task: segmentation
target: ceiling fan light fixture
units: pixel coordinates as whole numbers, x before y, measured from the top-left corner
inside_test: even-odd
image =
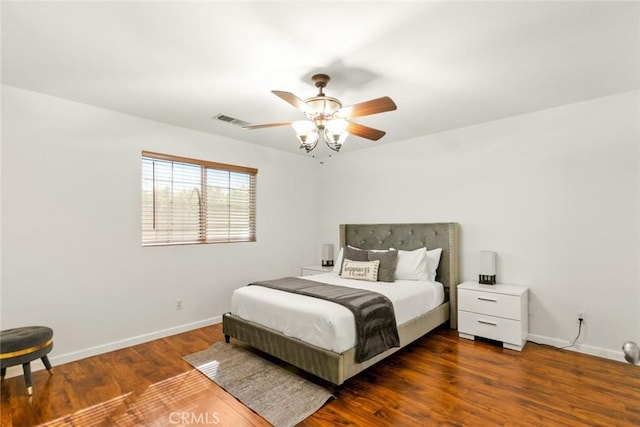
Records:
[[[344,132],[338,136],[333,135],[327,130],[325,130],[324,140],[327,146],[334,151],[338,152],[341,148],[349,133]]]
[[[331,116],[335,112],[342,108],[342,104],[338,99],[326,96],[318,96],[309,98],[304,101],[307,105],[311,107],[315,112],[315,114],[311,116],[318,115]]]
[[[304,148],[308,152],[312,151],[321,139],[328,147],[337,152],[342,146],[348,135],[346,129],[348,125],[347,121],[343,119],[333,119],[335,120],[321,121],[320,123],[308,120],[304,120],[292,122],[291,125],[294,129],[297,137],[300,143],[300,149]]]
[[[346,131],[348,124],[347,120],[343,119],[332,119],[327,122],[325,126],[328,131],[333,135],[337,137],[341,135],[342,133]]]
[[[291,124],[295,131],[298,139],[300,143],[300,149],[304,148],[308,152],[314,149],[317,144],[319,137],[319,132],[317,127],[312,121],[306,120],[299,120],[301,121],[296,121]]]
[[[339,151],[344,142],[348,136],[348,132],[346,131],[348,124],[347,120],[343,119],[334,119],[328,121],[325,127],[324,135],[326,144],[334,151]]]

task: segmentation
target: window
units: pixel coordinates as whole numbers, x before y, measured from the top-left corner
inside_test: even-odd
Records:
[[[235,242],[256,241],[256,183],[257,169],[185,158],[142,151],[142,246],[177,244]]]

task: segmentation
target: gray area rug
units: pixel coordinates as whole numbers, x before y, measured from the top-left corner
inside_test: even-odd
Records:
[[[206,350],[183,357],[183,359],[219,385],[252,410],[277,427],[294,426],[318,410],[332,395],[328,390],[309,381],[284,368],[272,363],[242,346],[232,343],[218,342]]]

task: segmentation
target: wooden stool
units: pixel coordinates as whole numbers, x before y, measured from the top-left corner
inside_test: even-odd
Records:
[[[40,326],[28,326],[0,331],[0,358],[1,378],[4,382],[7,367],[22,364],[27,391],[30,397],[33,392],[31,380],[31,373],[30,362],[39,358],[41,359],[49,373],[52,374],[52,368],[47,356],[53,347],[53,332],[51,328]]]

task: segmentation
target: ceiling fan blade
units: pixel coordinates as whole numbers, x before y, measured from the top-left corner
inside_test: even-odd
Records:
[[[313,114],[315,111],[301,99],[289,92],[272,90],[272,93],[279,97],[290,104],[303,112]]]
[[[371,100],[345,107],[339,110],[334,114],[337,116],[342,117],[347,119],[355,117],[360,117],[385,112],[397,109],[396,105],[392,99],[388,97],[383,97]]]
[[[386,132],[366,126],[357,123],[349,122],[346,131],[351,134],[364,138],[376,141],[383,137],[386,133]]]
[[[291,125],[292,122],[282,122],[278,123],[273,123],[265,124],[251,125],[243,126],[243,129],[249,129],[249,130],[265,128],[283,126]]]

